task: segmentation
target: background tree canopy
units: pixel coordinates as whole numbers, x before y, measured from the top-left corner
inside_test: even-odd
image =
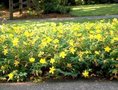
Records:
[[[48,3],[52,1],[55,2],[59,2],[60,4],[67,5],[72,5],[85,4],[90,4],[103,3],[118,3],[118,0],[33,0],[31,1],[36,1],[47,2],[45,3],[49,2]],[[8,7],[8,4],[9,0],[0,0],[0,3],[2,3],[6,6]],[[18,0],[14,0],[14,2],[18,2]]]

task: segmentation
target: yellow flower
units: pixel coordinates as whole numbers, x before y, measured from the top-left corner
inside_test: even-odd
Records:
[[[32,63],[36,62],[35,61],[35,58],[29,58],[29,62]]]
[[[8,52],[8,49],[4,49],[3,53],[5,56]]]
[[[42,48],[47,46],[47,45],[53,40],[49,37],[42,39],[40,46]]]
[[[107,60],[104,60],[103,63],[106,64],[107,62]]]
[[[111,41],[111,43],[115,43],[113,42],[118,41],[118,37],[114,37]]]
[[[43,58],[41,59],[40,60],[41,65],[42,64],[46,64],[47,63],[45,59]]]
[[[13,34],[9,34],[9,37],[12,38],[15,36]]]
[[[111,48],[107,46],[108,47],[106,47],[103,49],[107,52],[110,52]]]
[[[75,52],[75,49],[72,47],[70,48],[69,49],[72,54],[76,53]]]
[[[16,66],[18,66],[20,62],[16,60],[14,62],[15,67]]]
[[[94,31],[90,31],[90,34],[94,34],[95,32]]]
[[[51,64],[55,63],[55,60],[51,58],[50,62]]]
[[[47,43],[49,43],[53,40],[49,37],[47,37],[46,40]]]
[[[82,74],[85,78],[89,77],[89,73],[86,69]]]
[[[86,51],[83,53],[88,54],[91,52],[86,50]]]
[[[5,66],[1,66],[1,70],[5,70]]]
[[[47,42],[43,42],[38,46],[41,48],[43,48],[47,46]]]
[[[99,24],[98,25],[97,24],[95,28],[96,30],[101,29],[101,25]]]
[[[0,43],[3,43],[6,39],[5,35],[0,35]]]
[[[20,27],[14,27],[14,31],[18,34],[20,34],[22,30],[21,29]]]
[[[95,51],[95,54],[99,55],[100,53],[97,51]]]
[[[27,38],[28,37],[30,36],[30,33],[27,31],[25,31],[24,34]]]
[[[70,46],[74,46],[74,41],[72,40],[70,40],[69,43]]]
[[[115,59],[118,61],[118,58]]]
[[[110,34],[113,35],[115,33],[112,31],[110,31]]]
[[[88,30],[90,30],[93,25],[90,23],[89,23],[84,27]]]
[[[117,22],[118,20],[117,18],[114,18],[113,21],[113,23]]]
[[[56,69],[54,67],[54,66],[50,68],[49,73],[54,74],[54,73]]]
[[[53,42],[54,43],[56,44],[60,42],[59,41],[58,39],[54,39]]]
[[[33,32],[25,31],[24,34],[27,38],[28,37],[35,35],[34,34]]]
[[[9,79],[7,80],[13,80],[14,75],[15,74],[11,73],[9,74],[8,75]]]
[[[59,32],[59,34],[63,34],[63,30],[61,29],[57,32]]]
[[[14,38],[12,42],[13,44],[13,46],[18,46],[19,40],[18,38]]]
[[[102,31],[99,29],[95,31],[98,33],[100,33]]]
[[[99,34],[98,33],[95,37],[96,39],[101,40],[102,38],[103,37]]]
[[[37,38],[36,38],[32,40],[31,44],[34,45],[37,40]]]
[[[114,37],[113,39],[114,41],[118,41],[118,37]]]
[[[66,57],[66,53],[65,52],[61,52],[59,56],[62,58],[65,58]]]
[[[84,53],[85,52],[81,52],[81,50],[78,54],[80,58],[82,58]]]
[[[28,45],[27,42],[23,41],[24,46],[25,45]]]
[[[81,35],[82,37],[82,33],[80,33],[76,35],[80,37]]]
[[[40,57],[45,53],[43,52],[39,52],[38,55],[38,57]]]
[[[94,37],[92,34],[90,35],[89,36],[90,39],[94,39]]]
[[[67,66],[68,68],[72,68],[72,64],[68,63]]]

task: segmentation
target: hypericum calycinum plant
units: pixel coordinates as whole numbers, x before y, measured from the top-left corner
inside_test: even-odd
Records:
[[[0,80],[13,81],[18,81],[35,80],[41,78],[47,78],[70,77],[77,77],[92,78],[93,76],[110,78],[114,78],[118,79],[118,20],[114,18],[112,22],[107,22],[102,21],[94,23],[81,23],[83,24],[70,22],[65,23],[43,22],[37,23],[11,24],[4,24],[0,26]]]

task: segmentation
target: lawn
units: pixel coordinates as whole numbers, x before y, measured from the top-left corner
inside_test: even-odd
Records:
[[[118,4],[100,4],[96,5],[88,5],[74,6],[71,7],[72,11],[69,13],[73,16],[93,16],[106,15],[106,16],[109,15],[117,15],[118,13]]]
[[[73,23],[82,23],[89,22],[94,23],[102,21],[107,22],[111,22],[113,18],[103,19],[82,19],[76,18],[78,19],[67,19],[63,20],[64,19],[55,20],[57,19],[53,20],[55,19],[50,20],[52,19],[46,20],[34,20],[36,19],[28,20],[20,20],[14,21],[16,20],[12,21],[8,21],[3,23],[9,24],[12,24],[10,25],[15,24],[21,24],[19,25],[30,24],[28,25],[32,24],[43,23],[48,22],[52,23],[50,22],[61,23],[70,23],[68,22]],[[3,22],[0,22],[1,25],[2,23]]]

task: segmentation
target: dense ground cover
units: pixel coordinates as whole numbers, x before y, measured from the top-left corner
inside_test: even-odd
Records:
[[[117,19],[113,19],[113,21],[109,22],[105,22],[102,20],[98,22],[93,23],[91,22],[80,23],[74,22],[63,22],[65,23],[57,22],[58,23],[52,22],[46,22],[30,23],[4,24],[0,26],[0,80],[3,81],[19,81],[34,80],[38,80],[42,78],[49,78],[70,77],[74,77],[78,78],[85,77],[83,78],[102,77],[109,78],[114,79],[112,78],[118,79],[118,21]]]
[[[118,8],[117,10],[118,4],[98,4],[96,5],[88,5],[74,6],[72,8],[71,15],[76,16],[93,16],[106,15],[113,15],[118,14]]]

